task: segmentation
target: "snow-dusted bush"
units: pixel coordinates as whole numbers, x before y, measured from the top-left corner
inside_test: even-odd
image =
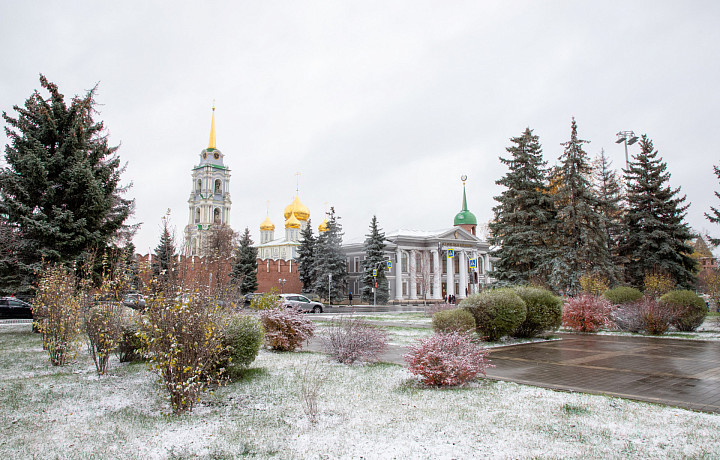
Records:
[[[688,290],[676,290],[665,294],[660,298],[659,302],[660,306],[670,309],[673,315],[672,325],[680,331],[695,331],[704,321],[707,314],[707,307],[703,299],[692,291]]]
[[[109,358],[112,352],[117,348],[122,336],[122,322],[123,306],[118,302],[103,302],[89,309],[85,323],[85,328],[88,338],[88,347],[90,354],[93,359],[98,375],[102,375],[106,372]]]
[[[661,272],[652,272],[645,275],[643,283],[644,293],[647,296],[652,296],[657,298],[674,289],[676,284],[674,279],[668,274]]]
[[[578,332],[595,332],[605,326],[610,324],[610,316],[612,309],[610,302],[606,299],[602,297],[587,294],[583,294],[578,296],[567,299],[563,308],[562,319],[562,325]]]
[[[40,277],[36,295],[33,302],[33,314],[38,330],[43,334],[43,348],[47,350],[52,364],[61,366],[74,359],[81,345],[83,301],[76,289],[76,279],[73,273],[58,264],[44,270]]]
[[[426,316],[432,317],[436,312],[454,309],[458,308],[455,304],[445,303],[435,303],[429,305],[425,307],[425,312]]]
[[[223,351],[221,366],[226,368],[227,375],[231,378],[236,378],[242,374],[256,358],[263,343],[264,337],[264,331],[260,320],[253,316],[247,315],[232,315],[224,325],[222,329],[222,342],[224,346],[224,353]]]
[[[457,308],[436,312],[432,318],[432,323],[434,331],[438,333],[449,333],[453,332],[464,333],[475,330],[476,326],[475,320],[472,314],[468,310]]]
[[[121,325],[120,338],[116,351],[118,357],[120,362],[133,362],[145,359],[144,349],[146,348],[139,332],[140,328],[138,322],[133,320],[130,320]]]
[[[352,316],[332,320],[325,334],[320,338],[325,350],[332,358],[341,363],[351,364],[357,361],[377,361],[379,357],[387,348],[387,332],[372,326],[361,318]]]
[[[213,368],[223,352],[221,325],[224,309],[219,303],[205,296],[197,295],[174,298],[167,298],[160,294],[148,303],[144,317],[145,324],[140,331],[150,355],[149,367],[156,371],[169,394],[169,398],[173,412],[177,414],[192,410],[193,406],[209,383],[219,379],[220,375]]]
[[[607,278],[600,275],[596,273],[588,273],[581,276],[579,280],[582,292],[593,295],[599,295],[608,289],[608,283]]]
[[[563,300],[548,290],[535,287],[517,287],[512,289],[525,303],[527,311],[526,318],[515,330],[512,335],[516,337],[534,337],[546,331],[551,331],[555,330],[561,325]]]
[[[638,332],[644,329],[645,322],[643,318],[640,301],[637,300],[629,303],[623,303],[614,307],[610,314],[611,326],[616,329],[626,332]]]
[[[253,310],[268,310],[280,308],[282,304],[278,295],[274,287],[270,292],[259,295],[253,296],[250,304],[249,308]]]
[[[607,290],[603,294],[603,296],[614,305],[619,305],[628,304],[640,300],[643,295],[641,291],[635,288],[627,286],[620,286]]]
[[[447,334],[442,333],[420,340],[419,344],[409,346],[409,352],[403,356],[410,372],[421,377],[424,385],[443,386],[463,385],[481,374],[485,376],[485,369],[492,366],[488,364],[485,350],[470,339],[466,334],[452,333]]]
[[[479,334],[491,341],[496,341],[512,332],[525,320],[527,311],[524,301],[509,288],[491,290],[469,296],[460,303],[460,307],[468,310],[473,316],[476,322],[476,328]]]
[[[672,310],[669,308],[661,306],[655,298],[651,296],[646,296],[637,303],[641,315],[643,326],[643,330],[650,334],[657,335],[662,335],[669,329],[674,316]]]
[[[259,316],[265,332],[265,343],[269,348],[280,351],[293,351],[298,348],[302,348],[302,343],[314,335],[315,326],[313,322],[295,309],[281,307],[260,311]]]

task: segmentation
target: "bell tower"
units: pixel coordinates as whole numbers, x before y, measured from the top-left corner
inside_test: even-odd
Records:
[[[192,169],[192,183],[190,195],[188,200],[189,210],[189,220],[185,230],[185,246],[187,255],[203,255],[204,243],[211,225],[229,225],[231,202],[229,190],[230,170],[224,163],[224,154],[216,147],[215,124],[215,107],[213,103],[210,135],[208,147],[200,152],[200,163]]]

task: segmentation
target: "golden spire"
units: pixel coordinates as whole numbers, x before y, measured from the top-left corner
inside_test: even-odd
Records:
[[[209,142],[208,149],[216,149],[216,145],[215,124],[214,114],[215,110],[215,102],[213,99],[212,115],[211,128]]]
[[[274,224],[270,221],[269,216],[269,201],[267,201],[267,210],[266,219],[261,223],[260,228],[261,231],[273,231],[276,229],[275,228]]]

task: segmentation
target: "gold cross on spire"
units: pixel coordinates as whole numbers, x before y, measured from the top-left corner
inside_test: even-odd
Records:
[[[299,196],[299,180],[300,172],[296,172],[296,195]]]

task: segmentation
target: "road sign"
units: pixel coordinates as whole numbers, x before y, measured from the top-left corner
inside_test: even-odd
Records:
[[[454,250],[452,249],[448,249],[447,252],[447,257],[449,258],[453,258],[454,256]]]
[[[391,260],[387,260],[387,269],[390,270],[392,269],[392,262]]]
[[[473,259],[469,259],[469,267],[472,268],[476,268],[477,263],[476,259],[472,258]]]
[[[377,275],[377,269],[373,269],[373,277],[376,277]]]

